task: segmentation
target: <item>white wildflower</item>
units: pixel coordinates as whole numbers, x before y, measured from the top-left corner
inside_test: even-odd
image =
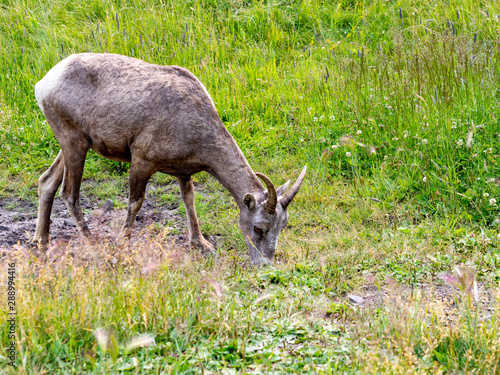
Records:
[[[425,175],[422,180],[424,181],[422,182],[427,182],[427,178]]]
[[[323,115],[321,115],[320,118],[320,120],[324,120],[325,116]]]
[[[346,152],[346,156],[349,157],[351,157],[351,152]]]
[[[331,115],[330,118],[331,121],[335,120],[335,116],[333,115]]]
[[[398,141],[398,138],[397,137],[393,137],[392,141],[393,140],[394,141]]]
[[[426,139],[422,139],[421,142],[424,146],[425,145],[428,143],[428,140]]]
[[[363,133],[361,132],[363,131],[359,130],[355,133],[359,135]]]
[[[491,198],[489,201],[489,204],[492,206],[496,206],[497,204],[497,200],[495,198]]]
[[[489,197],[489,192],[488,194],[487,192],[483,194],[484,199],[485,198]]]
[[[314,122],[317,122],[318,121],[318,117],[316,116],[314,116],[313,119]]]

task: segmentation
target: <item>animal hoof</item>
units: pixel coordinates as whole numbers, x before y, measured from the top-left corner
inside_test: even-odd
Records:
[[[37,239],[30,240],[32,241],[28,243],[29,248],[32,250],[36,250],[44,252],[45,251],[48,249],[48,243],[41,242],[41,241]]]
[[[117,237],[116,241],[119,243],[127,243],[129,242],[131,238],[132,230],[127,228],[124,229],[123,228]]]
[[[209,242],[209,246],[207,246],[200,248],[199,249],[202,255],[209,258],[215,258],[217,257],[217,253],[214,248]]]
[[[203,256],[211,258],[213,258],[217,257],[217,252],[216,252],[214,247],[211,243],[204,239],[200,241],[192,242],[191,245],[199,250]]]
[[[217,256],[217,252],[212,248],[210,249],[206,249],[202,251],[202,255],[206,257],[215,259]]]
[[[35,257],[43,261],[47,260],[47,253],[49,245],[49,243],[42,243],[41,241],[33,239],[32,241],[27,243],[28,247],[29,253]]]
[[[261,258],[255,259],[251,261],[251,264],[256,267],[260,267],[273,266],[274,264],[275,263],[271,260],[263,257]]]

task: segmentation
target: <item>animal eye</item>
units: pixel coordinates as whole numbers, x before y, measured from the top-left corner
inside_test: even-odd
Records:
[[[254,231],[259,234],[262,234],[263,232],[263,231],[260,227],[254,226]]]

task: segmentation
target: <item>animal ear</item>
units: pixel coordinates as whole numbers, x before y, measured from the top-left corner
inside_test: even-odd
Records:
[[[277,196],[279,197],[283,195],[288,188],[290,184],[290,180],[288,180],[285,184],[281,185],[277,190],[276,188]]]
[[[245,205],[249,210],[253,210],[256,204],[256,200],[254,196],[252,194],[248,193],[244,196],[243,202]]]

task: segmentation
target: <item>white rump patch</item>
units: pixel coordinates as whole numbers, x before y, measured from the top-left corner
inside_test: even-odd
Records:
[[[56,88],[68,64],[73,58],[77,56],[75,54],[68,57],[57,64],[52,68],[49,71],[40,81],[35,84],[35,96],[39,106],[43,113],[44,109],[42,103],[45,98]]]

